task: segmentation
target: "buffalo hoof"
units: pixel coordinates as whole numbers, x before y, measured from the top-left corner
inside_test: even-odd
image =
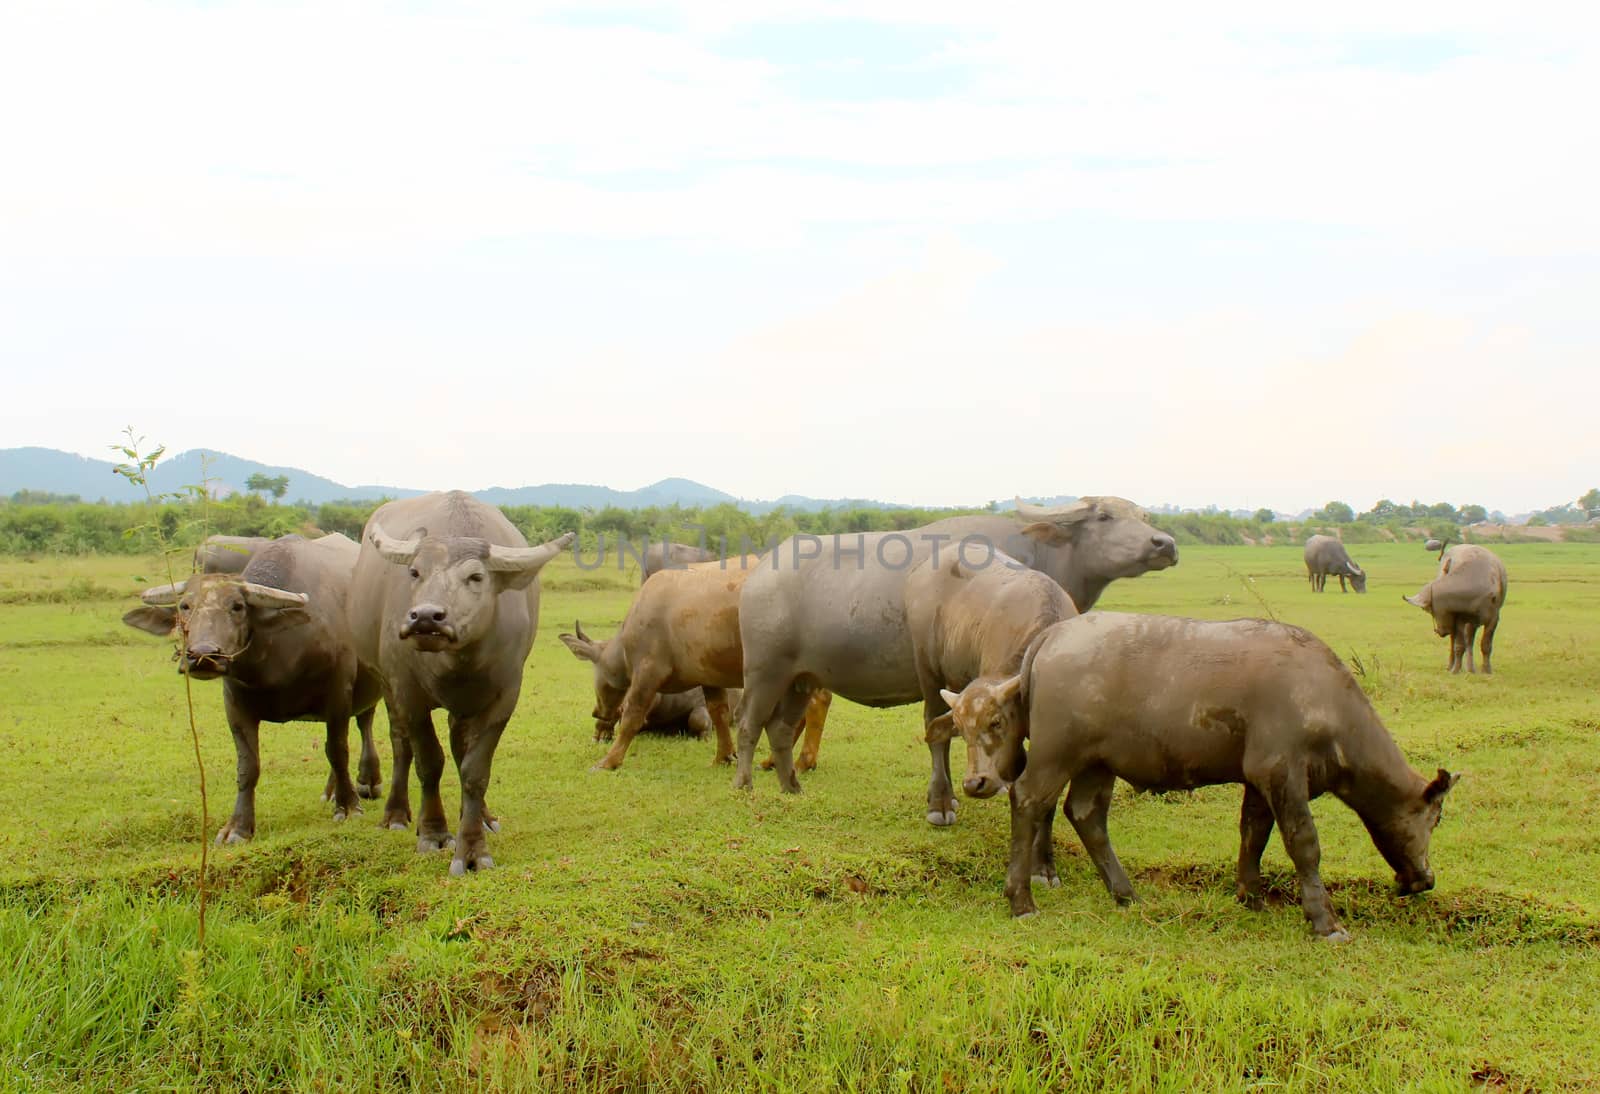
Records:
[[[379,822],[379,827],[389,830],[398,831],[405,831],[409,830],[412,818],[409,810],[387,809]]]
[[[246,830],[241,826],[236,826],[235,822],[231,821],[219,830],[215,838],[215,846],[221,846],[232,844],[238,844],[247,842],[253,838],[253,830]]]
[[[712,767],[721,766],[726,766],[732,764],[735,758],[733,754],[729,753],[730,754],[715,756],[712,762]]]
[[[749,776],[740,775],[736,773],[732,781],[732,789],[739,791],[744,791],[748,792],[753,791],[753,779]]]
[[[492,857],[487,854],[482,854],[469,861],[458,858],[453,858],[449,870],[451,876],[456,877],[465,875],[469,870],[476,871],[491,869],[494,865]]]
[[[1120,907],[1128,907],[1137,902],[1137,898],[1136,894],[1130,892],[1125,894],[1113,893],[1113,898],[1116,904]]]
[[[416,849],[418,854],[427,854],[442,850],[450,850],[454,848],[455,842],[453,835],[447,832],[440,834],[427,834],[419,835]]]
[[[1029,920],[1037,918],[1039,914],[1037,909],[1035,909],[1018,912],[1013,911],[1013,918],[1017,920]]]
[[[794,767],[797,773],[804,773],[816,769],[817,765],[815,758],[809,759],[803,756],[796,759]]]
[[[1252,912],[1260,912],[1264,910],[1265,904],[1263,897],[1259,894],[1241,894],[1238,898],[1239,903]]]
[[[1319,936],[1320,940],[1329,943],[1338,943],[1350,941],[1351,935],[1341,926],[1328,933]]]
[[[353,805],[348,808],[341,806],[335,808],[331,817],[335,823],[343,822],[351,816],[361,814],[365,811],[358,805]]]
[[[1049,888],[1061,887],[1062,882],[1054,868],[1047,867],[1033,874],[1031,879],[1033,883],[1043,885]]]
[[[372,800],[380,796],[382,788],[378,779],[371,782],[358,781],[355,785],[358,796],[364,799]]]
[[[590,772],[606,772],[616,770],[616,768],[608,766],[603,760],[591,765]]]
[[[927,822],[934,826],[943,827],[953,826],[956,822],[956,811],[952,808],[946,811],[936,810],[929,810],[926,815]]]

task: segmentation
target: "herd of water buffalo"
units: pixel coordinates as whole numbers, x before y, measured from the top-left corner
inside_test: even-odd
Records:
[[[948,754],[954,735],[966,743],[965,794],[981,799],[1009,789],[1013,835],[1005,890],[1014,915],[1032,914],[1031,882],[1057,885],[1051,826],[1058,800],[1116,901],[1135,895],[1107,837],[1106,818],[1116,778],[1153,791],[1242,783],[1238,898],[1261,906],[1260,857],[1276,823],[1299,878],[1304,913],[1319,937],[1346,938],[1319,878],[1319,849],[1308,801],[1330,791],[1358,814],[1407,895],[1434,886],[1426,852],[1453,776],[1442,768],[1431,780],[1412,770],[1347,668],[1322,642],[1300,627],[1253,619],[1219,622],[1090,610],[1110,582],[1177,565],[1178,545],[1126,499],[1093,496],[1050,510],[1019,503],[1016,514],[955,517],[903,532],[793,537],[763,552],[716,556],[678,544],[652,546],[643,559],[644,580],[616,636],[596,642],[578,625],[560,639],[593,669],[595,738],[612,742],[597,768],[618,768],[640,730],[673,727],[716,735],[716,763],[736,761],[735,788],[751,787],[755,749],[764,731],[780,787],[798,792],[797,772],[814,766],[832,694],[880,708],[921,701],[931,764],[926,820],[943,827],[957,818]],[[380,793],[381,767],[371,728],[379,699],[387,709],[394,762],[381,825],[403,831],[416,821],[419,852],[453,848],[451,874],[492,866],[486,836],[500,827],[485,803],[495,749],[516,706],[538,619],[540,569],[574,542],[571,533],[532,547],[498,509],[457,491],[387,502],[370,517],[359,545],[340,535],[206,541],[186,582],[146,590],[125,623],[178,641],[180,670],[197,679],[219,679],[237,753],[238,797],[218,843],[252,838],[261,722],[323,721],[330,769],[325,794],[340,821]],[[1437,579],[1406,600],[1430,612],[1437,634],[1451,638],[1450,669],[1473,668],[1471,642],[1481,626],[1484,673],[1506,588],[1505,567],[1485,548],[1462,544],[1442,552]],[[1304,554],[1313,589],[1332,576],[1363,593],[1366,577],[1337,539],[1312,536]],[[439,794],[445,756],[431,714],[443,708],[463,803],[453,835]],[[348,726],[353,717],[363,740],[354,782],[349,771]],[[409,797],[413,761],[422,792],[415,818]]]

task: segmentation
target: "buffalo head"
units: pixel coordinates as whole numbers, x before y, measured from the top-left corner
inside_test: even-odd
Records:
[[[1382,817],[1362,816],[1376,847],[1395,871],[1398,895],[1405,896],[1418,894],[1431,890],[1436,883],[1427,858],[1432,834],[1441,819],[1443,798],[1461,777],[1440,767],[1433,779],[1406,796]]]
[[[1151,570],[1161,570],[1178,564],[1178,549],[1173,537],[1151,525],[1144,510],[1126,499],[1109,496],[1081,498],[1065,507],[1045,508],[1017,501],[1018,515],[1027,522],[1021,534],[1053,547],[1071,546],[1075,563],[1086,577],[1099,582],[1137,576]]]
[[[473,537],[433,537],[424,530],[411,539],[396,540],[375,524],[369,532],[369,540],[380,556],[392,564],[406,567],[411,583],[410,606],[398,625],[399,637],[430,653],[471,644],[492,632],[499,593],[524,589],[536,580],[541,568],[555,557],[574,539],[572,532],[537,547],[506,547]]]
[[[933,719],[926,730],[929,743],[938,743],[959,734],[967,746],[967,774],[962,783],[964,793],[973,798],[989,798],[1020,776],[1026,763],[1026,754],[1023,743],[1027,735],[1021,704],[1021,675],[1005,678],[983,677],[972,681],[960,694],[941,688],[941,696],[950,707],[950,711]]]
[[[308,621],[307,596],[245,581],[221,573],[194,576],[183,582],[146,589],[142,595],[143,605],[123,615],[124,624],[162,637],[181,632],[180,671],[198,679],[212,679],[229,674],[236,659],[249,649],[255,636]]]
[[[575,634],[563,633],[558,637],[577,658],[593,664],[594,686],[596,699],[592,714],[595,721],[595,741],[611,739],[629,683],[625,669],[605,657],[612,640],[594,641],[584,632],[580,622],[575,621]]]

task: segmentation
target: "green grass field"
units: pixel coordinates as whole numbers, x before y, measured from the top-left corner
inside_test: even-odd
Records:
[[[376,828],[377,808],[338,826],[318,798],[325,772],[317,725],[264,726],[256,842],[213,853],[213,901],[206,952],[195,953],[198,800],[180,680],[163,644],[119,624],[140,576],[164,582],[148,559],[0,560],[0,954],[0,1087],[426,1089],[511,1085],[594,1089],[1153,1090],[1594,1089],[1600,1074],[1600,545],[1506,545],[1511,584],[1491,678],[1446,676],[1447,643],[1401,598],[1431,577],[1436,561],[1416,545],[1363,546],[1354,552],[1372,576],[1367,596],[1310,593],[1297,548],[1185,548],[1178,569],[1112,586],[1101,607],[1223,618],[1267,613],[1308,627],[1365,670],[1361,679],[1415,768],[1463,770],[1433,841],[1434,893],[1404,902],[1354,814],[1330,797],[1315,803],[1326,879],[1353,941],[1329,946],[1310,937],[1281,845],[1268,848],[1269,909],[1251,914],[1232,900],[1239,792],[1234,786],[1160,797],[1118,789],[1111,832],[1143,901],[1117,910],[1065,823],[1056,828],[1063,887],[1036,891],[1041,915],[1013,922],[1002,894],[1008,824],[1005,800],[963,801],[957,826],[936,831],[923,820],[927,762],[916,706],[878,712],[837,701],[804,794],[781,797],[769,772],[739,795],[706,741],[640,737],[619,773],[592,773],[589,673],[555,639],[577,617],[599,637],[617,628],[633,588],[625,577],[583,575],[566,559],[546,570],[543,617],[518,712],[498,752],[489,800],[504,822],[491,873],[451,881],[445,856],[416,856],[412,837]],[[196,684],[215,829],[231,808],[234,760],[217,684]],[[445,776],[447,809],[460,802],[452,773]]]

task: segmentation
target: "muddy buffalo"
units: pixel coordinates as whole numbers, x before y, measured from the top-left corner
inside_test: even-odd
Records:
[[[1433,618],[1436,635],[1450,638],[1449,672],[1459,673],[1464,663],[1468,672],[1474,672],[1472,648],[1475,635],[1482,628],[1481,652],[1483,673],[1490,674],[1493,642],[1507,591],[1507,573],[1501,560],[1486,548],[1471,544],[1456,544],[1443,553],[1436,578],[1415,595],[1404,597],[1407,602],[1428,611]]]
[[[484,807],[494,752],[519,697],[525,661],[533,643],[538,616],[539,571],[574,538],[570,533],[533,548],[499,510],[456,490],[385,503],[366,522],[352,593],[354,635],[359,656],[381,678],[395,755],[395,770],[383,820],[385,826],[404,829],[411,819],[408,777],[414,755],[423,796],[417,824],[419,853],[454,847],[451,874],[492,866],[484,832],[499,827]],[[457,834],[452,838],[439,790],[444,758],[430,712],[447,710],[450,746],[461,786],[462,803]]]
[[[1227,783],[1245,784],[1236,888],[1241,902],[1258,909],[1262,902],[1260,858],[1275,822],[1299,876],[1303,912],[1317,935],[1334,941],[1349,937],[1331,909],[1319,871],[1320,849],[1308,802],[1329,791],[1355,811],[1394,872],[1402,896],[1427,891],[1435,885],[1427,854],[1445,795],[1457,779],[1441,768],[1431,781],[1412,770],[1352,675],[1326,645],[1301,628],[1258,620],[1220,622],[1120,613],[1094,613],[1050,627],[1035,640],[1018,675],[1004,680],[979,680],[952,700],[955,723],[994,754],[1000,775],[1011,780],[1011,851],[1005,891],[1015,916],[1035,913],[1029,878],[1040,872],[1040,846],[1050,849],[1050,823],[1065,787],[1065,812],[1116,902],[1133,901],[1134,889],[1111,847],[1105,824],[1116,778],[1148,790],[1172,790]],[[1053,854],[1044,873],[1053,878]]]
[[[255,834],[255,790],[260,773],[259,730],[261,722],[323,721],[330,772],[323,798],[333,801],[335,821],[360,811],[357,797],[375,797],[382,775],[372,736],[373,711],[381,691],[376,676],[358,663],[346,603],[359,548],[347,538],[337,534],[310,541],[289,537],[257,546],[241,574],[203,574],[143,592],[144,605],[123,615],[125,624],[158,635],[181,634],[180,670],[195,679],[221,679],[225,714],[236,745],[237,795],[232,816],[217,834],[217,843],[246,841]],[[363,737],[358,781],[350,782],[347,727],[354,716]]]
[[[1338,578],[1342,592],[1346,591],[1346,580],[1357,593],[1366,593],[1366,576],[1363,570],[1352,561],[1343,543],[1334,537],[1325,535],[1313,535],[1305,542],[1304,559],[1312,589],[1318,592],[1323,591],[1327,578],[1334,575]]]
[[[796,535],[778,546],[746,582],[740,599],[740,623],[745,663],[745,695],[739,711],[739,761],[734,786],[751,786],[755,743],[765,728],[782,789],[799,791],[792,762],[792,732],[813,689],[824,688],[868,706],[898,706],[923,699],[904,597],[907,578],[924,560],[957,558],[972,569],[1007,566],[1039,570],[1062,587],[1080,612],[1090,608],[1109,582],[1176,565],[1178,552],[1174,539],[1151,525],[1140,507],[1118,497],[1088,497],[1056,510],[1019,504],[1018,519],[1005,515],[950,518],[904,532],[817,537]],[[948,770],[949,740],[928,742],[932,761],[927,817],[934,824],[950,824],[956,808]]]

